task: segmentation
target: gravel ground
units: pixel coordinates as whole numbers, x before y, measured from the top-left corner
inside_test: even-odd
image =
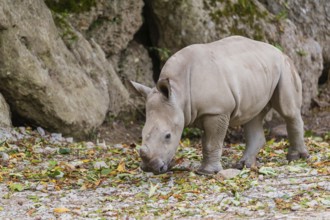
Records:
[[[309,138],[305,140],[312,154],[309,161],[299,161],[288,164],[285,158],[286,141],[275,142],[271,139],[259,155],[261,168],[238,170],[230,169],[223,173],[211,176],[196,175],[193,171],[198,165],[201,155],[200,143],[193,144],[188,140],[183,141],[177,155],[177,166],[169,173],[157,175],[142,172],[138,167],[139,161],[136,151],[136,145],[117,144],[108,147],[106,143],[74,142],[72,138],[65,138],[60,134],[51,134],[40,128],[34,130],[22,127],[9,130],[0,130],[0,219],[103,219],[178,218],[184,219],[188,218],[261,219],[329,219],[330,213],[330,151],[328,142],[320,138]],[[223,155],[224,168],[230,168],[242,153],[242,144],[226,145]]]

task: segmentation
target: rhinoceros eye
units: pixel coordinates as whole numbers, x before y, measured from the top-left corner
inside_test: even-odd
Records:
[[[168,140],[171,138],[171,134],[169,133],[168,132],[165,136],[165,139]]]

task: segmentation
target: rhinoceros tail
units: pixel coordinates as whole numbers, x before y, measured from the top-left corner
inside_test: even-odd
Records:
[[[290,72],[288,73],[283,73],[285,74],[289,74],[291,75],[291,79],[293,83],[294,87],[297,92],[297,93],[301,93],[302,87],[301,80],[299,76],[298,72],[294,65],[293,61],[287,56],[285,54],[285,63],[286,69],[285,67],[285,72]]]

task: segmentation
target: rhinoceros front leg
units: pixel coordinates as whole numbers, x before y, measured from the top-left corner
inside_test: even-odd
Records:
[[[213,116],[204,116],[203,121],[203,127],[204,133],[202,139],[202,147],[203,157],[202,162],[200,167],[197,171],[197,173],[202,174],[214,174],[219,172],[222,168],[220,161],[222,150],[223,143],[229,123],[229,116],[225,115],[217,115]]]
[[[268,111],[268,109],[265,109],[254,118],[243,126],[244,130],[244,134],[246,141],[246,147],[242,157],[236,165],[237,169],[241,169],[245,166],[249,168],[255,166],[257,166],[256,161],[256,157],[258,153],[265,143],[266,142],[263,129],[263,125],[262,122],[264,117]]]

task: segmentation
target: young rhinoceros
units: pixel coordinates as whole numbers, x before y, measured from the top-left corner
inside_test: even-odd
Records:
[[[203,156],[201,166],[197,172],[203,174],[214,174],[222,169],[220,161],[223,143],[228,126],[243,125],[245,137],[247,142],[245,151],[237,166],[241,168],[255,166],[257,153],[265,143],[262,121],[266,113],[273,107],[286,121],[290,145],[287,157],[289,161],[308,157],[309,155],[303,139],[303,123],[300,111],[302,99],[302,88],[300,79],[291,60],[278,49],[268,44],[237,36],[233,36],[212,43],[191,45],[177,52],[167,61],[162,70],[159,79],[155,88],[150,88],[134,82],[130,82],[137,92],[146,97],[146,121],[142,134],[143,141],[139,153],[142,159],[141,168],[145,171],[150,171],[156,174],[163,173],[169,170],[173,164],[172,161],[178,146],[184,126],[195,126],[205,130],[202,138]]]

